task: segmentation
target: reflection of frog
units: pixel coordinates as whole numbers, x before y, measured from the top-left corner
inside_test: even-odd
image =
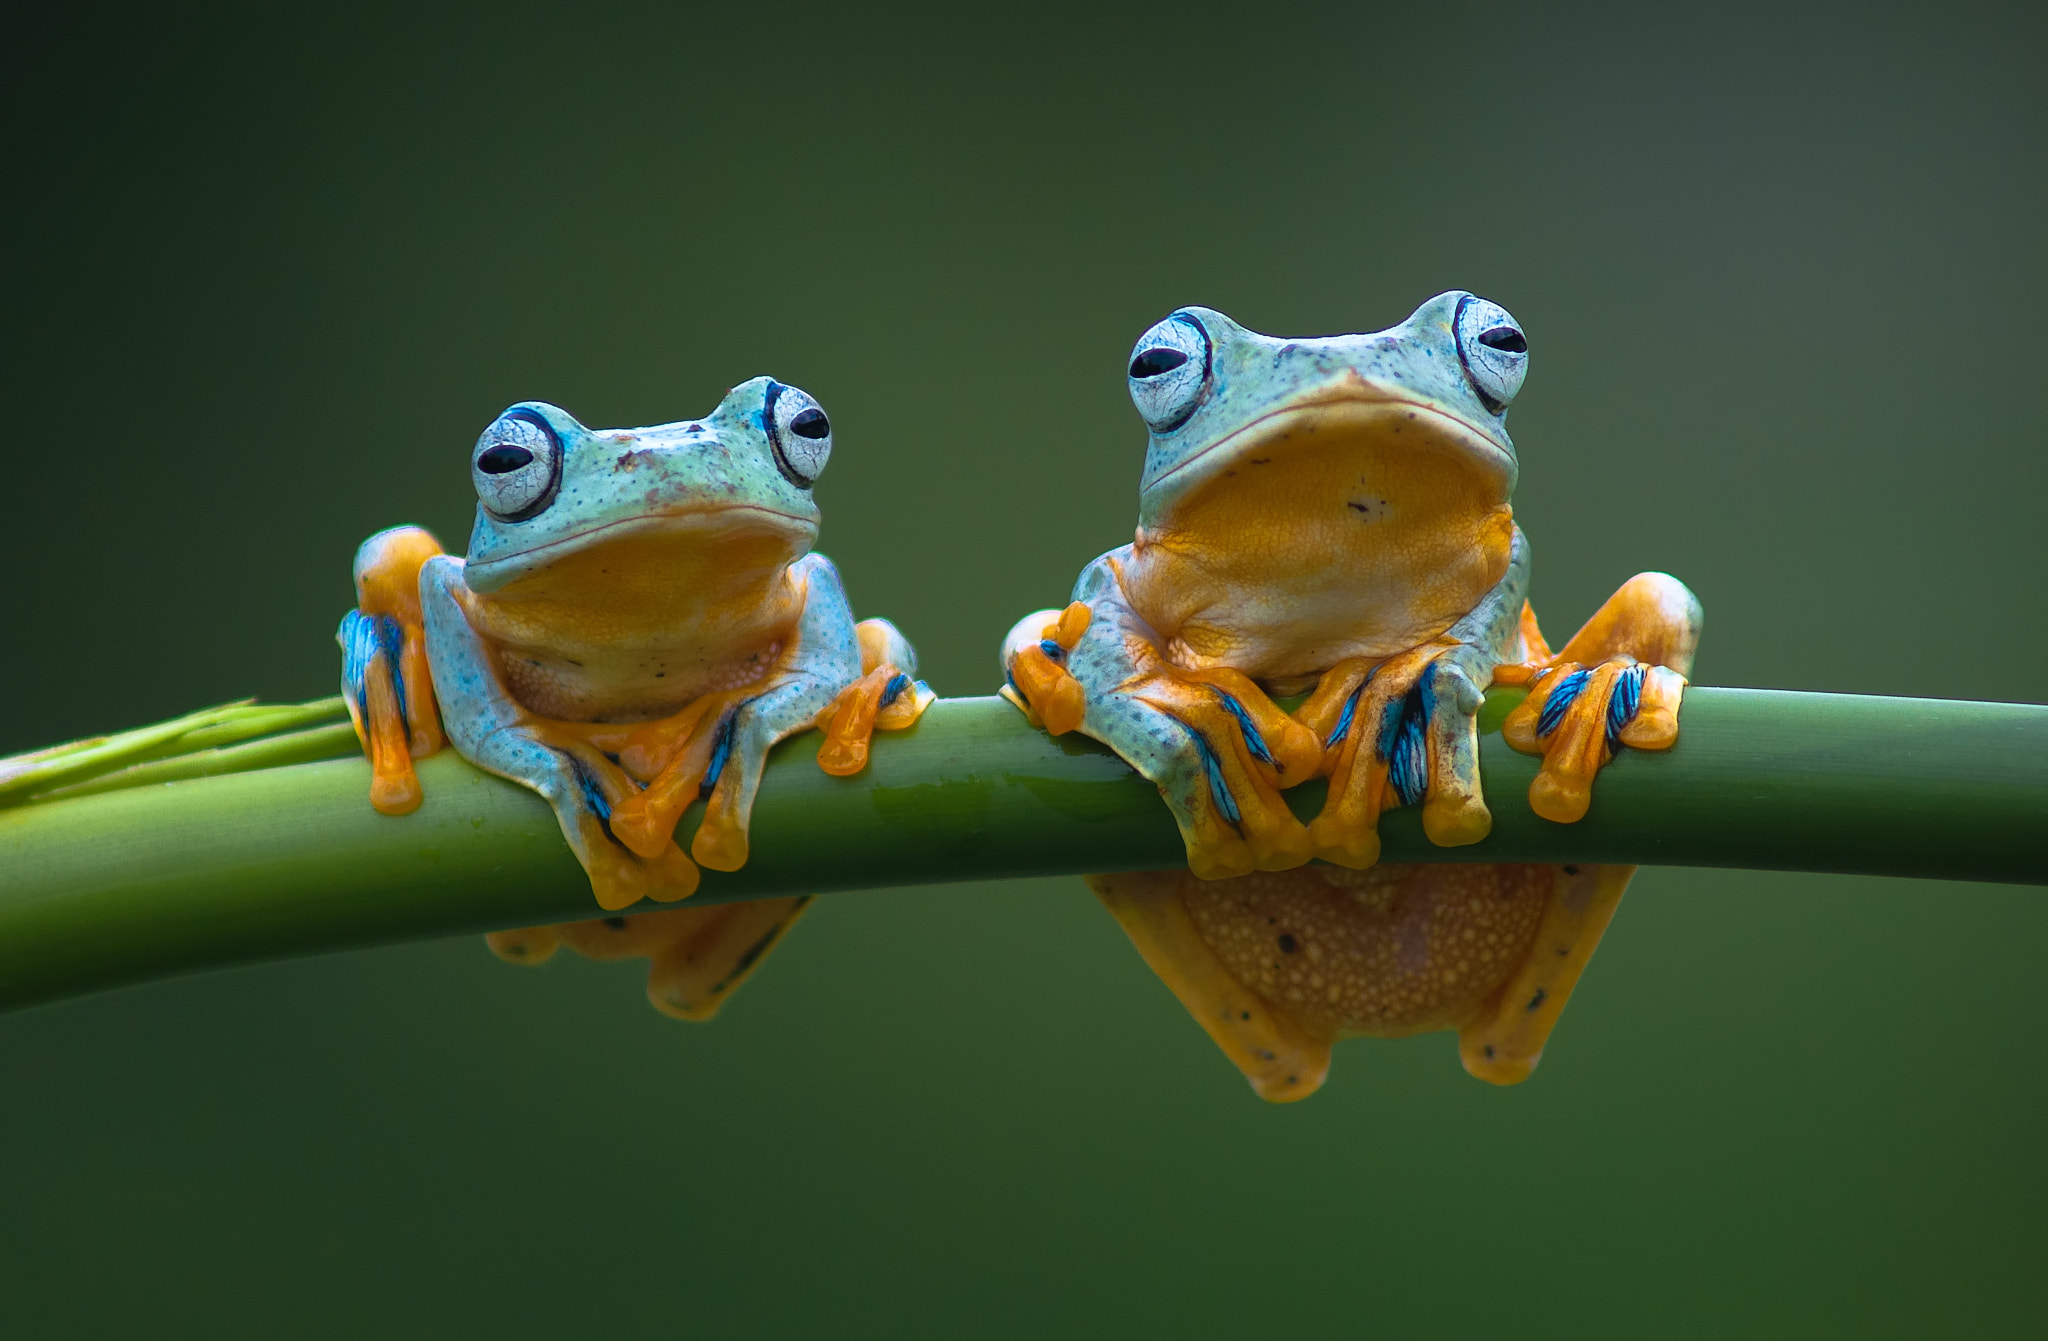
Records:
[[[771,745],[816,723],[827,730],[818,761],[829,773],[852,774],[865,766],[871,730],[908,727],[931,700],[906,640],[884,620],[855,624],[835,568],[811,549],[820,517],[810,489],[832,451],[831,423],[808,393],[760,377],[733,389],[708,419],[635,430],[590,431],[556,407],[529,402],[508,409],[483,433],[470,458],[479,505],[466,561],[449,557],[418,527],[386,531],[365,542],[355,562],[359,606],[343,622],[344,691],[374,767],[372,804],[389,814],[409,813],[422,799],[411,759],[439,748],[438,711],[458,752],[478,766],[534,789],[550,802],[604,909],[691,895],[701,865],[730,872],[747,861],[747,822]],[[692,1017],[707,1015],[804,906],[803,899],[605,919],[582,927],[497,934],[492,943],[504,956],[536,962],[563,938],[589,953],[647,953],[657,961],[650,989],[658,1008]],[[672,837],[682,813],[702,795],[708,806],[686,856]]]
[[[1700,606],[1679,582],[1660,573],[1635,577],[1554,657],[1525,605],[1529,552],[1508,505],[1518,465],[1503,419],[1527,369],[1524,333],[1498,305],[1455,291],[1430,300],[1399,326],[1373,334],[1287,341],[1259,335],[1206,308],[1177,311],[1141,338],[1129,367],[1129,390],[1150,430],[1136,540],[1084,569],[1069,608],[1027,616],[1005,641],[1006,693],[1056,734],[1077,729],[1106,743],[1161,789],[1182,831],[1192,872],[1090,878],[1147,959],[1267,1099],[1303,1098],[1321,1083],[1334,1037],[1458,1028],[1467,1069],[1500,1084],[1526,1077],[1633,868],[1468,866],[1377,867],[1379,812],[1420,802],[1426,834],[1440,846],[1477,843],[1491,828],[1478,777],[1476,713],[1490,683],[1534,683],[1504,727],[1510,744],[1545,757],[1529,801],[1543,817],[1567,823],[1585,815],[1595,772],[1622,745],[1667,749],[1699,632]],[[1323,813],[1305,827],[1278,791],[1321,774],[1331,779]],[[1308,694],[1290,716],[1272,698]]]

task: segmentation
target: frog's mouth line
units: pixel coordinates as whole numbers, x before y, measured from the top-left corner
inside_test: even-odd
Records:
[[[818,532],[817,521],[757,504],[736,503],[713,506],[696,505],[650,512],[597,525],[557,538],[539,546],[465,565],[465,576],[473,591],[487,592],[586,547],[595,537],[703,529],[707,540],[717,538],[718,533],[738,529],[747,520],[733,514],[752,514],[755,518],[772,520],[774,530],[800,534],[814,540]]]
[[[1344,406],[1406,407],[1410,419],[1425,417],[1438,436],[1497,469],[1511,473],[1516,469],[1514,458],[1488,438],[1477,426],[1437,405],[1403,396],[1349,388],[1311,393],[1265,413],[1220,438],[1149,483],[1147,489],[1155,489],[1209,461],[1226,448],[1255,448],[1261,441],[1291,436],[1293,426],[1289,421],[1320,409]]]

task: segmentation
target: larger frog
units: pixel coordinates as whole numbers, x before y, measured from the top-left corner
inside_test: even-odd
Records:
[[[1547,647],[1528,607],[1529,549],[1509,507],[1519,465],[1504,419],[1527,373],[1527,337],[1505,309],[1466,292],[1433,297],[1400,325],[1375,333],[1292,340],[1259,335],[1207,307],[1178,310],[1142,336],[1128,365],[1129,391],[1149,431],[1136,539],[1086,567],[1065,610],[1027,615],[1004,642],[1005,693],[1056,735],[1075,729],[1107,744],[1161,790],[1184,836],[1189,870],[1089,878],[1146,958],[1266,1099],[1300,1099],[1321,1085],[1336,1037],[1457,1028],[1467,1069],[1498,1084],[1525,1078],[1623,892],[1632,867],[1378,866],[1377,816],[1391,806],[1421,804],[1427,836],[1445,847],[1479,842],[1492,826],[1477,772],[1477,710],[1492,683],[1532,685],[1503,728],[1511,745],[1544,757],[1528,801],[1544,818],[1570,823],[1587,813],[1595,772],[1621,748],[1669,748],[1700,628],[1700,605],[1677,579],[1654,573],[1633,578],[1556,654]],[[1305,826],[1279,793],[1319,775],[1330,778],[1326,806]],[[1306,694],[1291,713],[1274,701]]]
[[[417,526],[381,532],[363,544],[354,565],[359,605],[343,621],[344,693],[373,766],[372,804],[403,815],[422,801],[412,760],[439,748],[442,723],[458,751],[475,765],[533,789],[550,803],[604,910],[685,898],[699,886],[699,866],[737,871],[748,858],[748,821],[770,747],[816,724],[826,732],[817,760],[829,773],[852,774],[865,765],[872,730],[907,728],[931,701],[908,642],[884,619],[856,623],[834,565],[811,550],[821,517],[811,489],[832,453],[832,423],[809,393],[762,376],[732,389],[708,418],[630,430],[589,430],[560,408],[534,401],[509,407],[480,436],[469,457],[478,505],[466,559],[450,557]],[[691,1019],[710,1015],[796,917],[807,900],[793,898],[500,933],[490,943],[505,958],[536,963],[564,941],[598,958],[640,953],[654,960],[648,991],[658,1009]],[[702,796],[708,805],[686,856],[672,835],[687,806]]]

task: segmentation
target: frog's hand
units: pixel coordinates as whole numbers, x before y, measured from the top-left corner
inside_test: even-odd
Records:
[[[1491,817],[1483,798],[1478,770],[1477,715],[1492,668],[1519,646],[1518,624],[1529,572],[1528,544],[1519,529],[1513,531],[1509,571],[1479,605],[1434,640],[1383,660],[1350,659],[1330,669],[1294,716],[1324,742],[1322,769],[1331,779],[1324,810],[1309,828],[1317,857],[1356,870],[1373,866],[1380,853],[1377,819],[1386,808],[1422,803],[1425,834],[1439,847],[1477,843],[1490,832]]]
[[[438,751],[443,740],[425,648],[419,575],[426,560],[443,553],[432,535],[418,527],[400,527],[375,534],[358,549],[353,572],[359,607],[345,615],[336,637],[343,650],[342,690],[359,738],[373,766],[372,805],[384,814],[407,814],[418,807],[422,795],[411,760]]]
[[[1677,714],[1698,643],[1702,620],[1701,604],[1683,584],[1663,573],[1644,573],[1624,584],[1565,646],[1549,658],[1500,669],[1495,678],[1503,683],[1530,682],[1530,694],[1503,722],[1503,736],[1517,751],[1543,755],[1543,765],[1528,794],[1532,808],[1544,818],[1568,824],[1587,814],[1595,775],[1623,745],[1654,750],[1669,749],[1677,739]]]
[[[1086,877],[1144,956],[1265,1099],[1283,1101],[1305,1097],[1323,1081],[1332,1040],[1355,1035],[1393,1037],[1457,1029],[1468,1070],[1497,1084],[1525,1079],[1626,883],[1626,870],[1487,864],[1386,865],[1362,872],[1321,865],[1205,883],[1179,871]]]
[[[1376,664],[1362,660],[1345,661],[1330,671],[1295,715],[1324,741],[1323,770],[1332,778],[1323,811],[1309,827],[1316,857],[1357,870],[1373,866],[1379,858],[1378,815],[1398,805],[1423,804],[1425,832],[1439,846],[1456,846],[1480,841],[1490,830],[1490,817],[1480,793],[1476,749],[1476,716],[1482,697],[1468,670],[1462,644],[1439,640]]]
[[[706,813],[691,843],[690,854],[705,867],[722,871],[739,870],[746,862],[749,850],[748,825],[769,750],[779,741],[811,727],[841,689],[861,679],[861,644],[837,570],[823,556],[812,554],[793,565],[792,571],[805,588],[805,604],[794,637],[774,671],[760,684],[738,692],[742,697],[721,720],[709,763],[694,791],[707,797]],[[651,796],[663,781],[658,778],[648,789]]]
[[[1107,558],[1084,570],[1073,607],[1039,627],[1041,638],[1032,643],[1028,622],[1013,633],[1004,650],[1009,694],[1056,734],[1073,728],[1104,743],[1160,789],[1182,833],[1191,869],[1204,880],[1297,866],[1311,857],[1308,833],[1279,796],[1280,789],[1315,777],[1321,752],[1313,733],[1288,717],[1249,678],[1230,670],[1184,670],[1167,661],[1150,629],[1125,604]],[[1078,707],[1079,721],[1067,720]]]
[[[494,933],[486,937],[491,950],[509,962],[535,964],[545,961],[559,942],[596,961],[641,957],[651,959],[647,996],[656,1009],[677,1018],[696,1021],[709,1020],[802,914],[810,902],[810,895],[709,906]]]
[[[906,730],[937,697],[917,676],[916,652],[890,620],[876,618],[859,622],[855,629],[861,654],[862,676],[844,689],[817,715],[816,724],[825,736],[817,756],[820,768],[838,777],[859,774],[867,763],[872,733],[877,730]]]
[[[1583,865],[1545,868],[1554,884],[1534,939],[1522,964],[1476,1016],[1460,1028],[1460,1058],[1471,1076],[1505,1086],[1525,1080],[1538,1063],[1550,1033],[1604,933],[1635,870],[1632,866]]]
[[[566,841],[589,876],[597,903],[608,911],[624,908],[644,898],[671,900],[689,896],[700,882],[698,870],[671,841],[649,860],[638,857],[615,840],[608,826],[613,809],[639,790],[607,755],[578,737],[574,726],[538,720],[513,700],[498,676],[491,654],[467,621],[456,590],[462,585],[462,561],[443,556],[429,560],[421,572],[420,585],[427,644],[447,732],[460,753],[474,765],[535,790],[552,806]]]
[[[1288,1102],[1308,1097],[1324,1082],[1336,1033],[1326,1022],[1299,1020],[1268,1002],[1230,973],[1196,929],[1181,897],[1195,882],[1187,872],[1138,872],[1084,877],[1088,885],[1119,922],[1146,962],[1242,1073],[1260,1097],[1273,1102]]]

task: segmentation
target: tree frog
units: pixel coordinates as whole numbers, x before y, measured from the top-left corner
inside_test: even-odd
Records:
[[[708,418],[637,429],[592,430],[549,403],[514,404],[488,426],[469,455],[478,506],[466,558],[448,556],[424,529],[404,526],[369,538],[355,559],[358,608],[343,618],[344,694],[373,769],[371,803],[386,814],[407,814],[422,802],[413,760],[439,748],[442,728],[465,759],[544,796],[606,911],[688,897],[699,885],[699,866],[736,871],[748,858],[748,821],[769,749],[814,724],[825,731],[817,761],[829,774],[850,775],[864,768],[873,730],[908,728],[932,700],[909,644],[887,620],[855,622],[836,569],[812,548],[821,518],[811,490],[832,453],[832,423],[812,395],[765,376],[735,386]],[[807,900],[794,898],[501,933],[490,942],[504,958],[538,963],[561,941],[600,957],[642,953],[655,960],[648,990],[657,1008],[691,1019],[708,1016],[797,916]],[[673,833],[687,806],[702,796],[708,807],[685,856]]]
[[[1490,684],[1531,686],[1502,728],[1513,747],[1544,756],[1528,800],[1540,816],[1566,824],[1585,816],[1596,771],[1621,748],[1669,749],[1701,625],[1700,604],[1677,579],[1653,572],[1630,579],[1559,652],[1550,651],[1527,603],[1530,551],[1509,507],[1519,463],[1504,418],[1527,373],[1527,336],[1504,308],[1467,292],[1432,297],[1401,324],[1375,333],[1286,340],[1254,333],[1211,308],[1182,308],[1146,331],[1128,362],[1128,390],[1149,431],[1135,539],[1084,569],[1066,608],[1027,615],[1004,640],[1005,695],[1055,735],[1077,730],[1108,745],[1161,790],[1185,838],[1189,870],[1088,878],[1147,960],[1266,1099],[1301,1099],[1322,1084],[1336,1037],[1457,1029],[1467,1070],[1497,1084],[1525,1079],[1628,882],[1632,867],[1451,865],[1378,867],[1377,817],[1385,808],[1420,804],[1427,836],[1444,847],[1477,843],[1491,828],[1477,769],[1477,711]],[[1318,775],[1329,778],[1327,803],[1312,823],[1299,822],[1278,793]]]

